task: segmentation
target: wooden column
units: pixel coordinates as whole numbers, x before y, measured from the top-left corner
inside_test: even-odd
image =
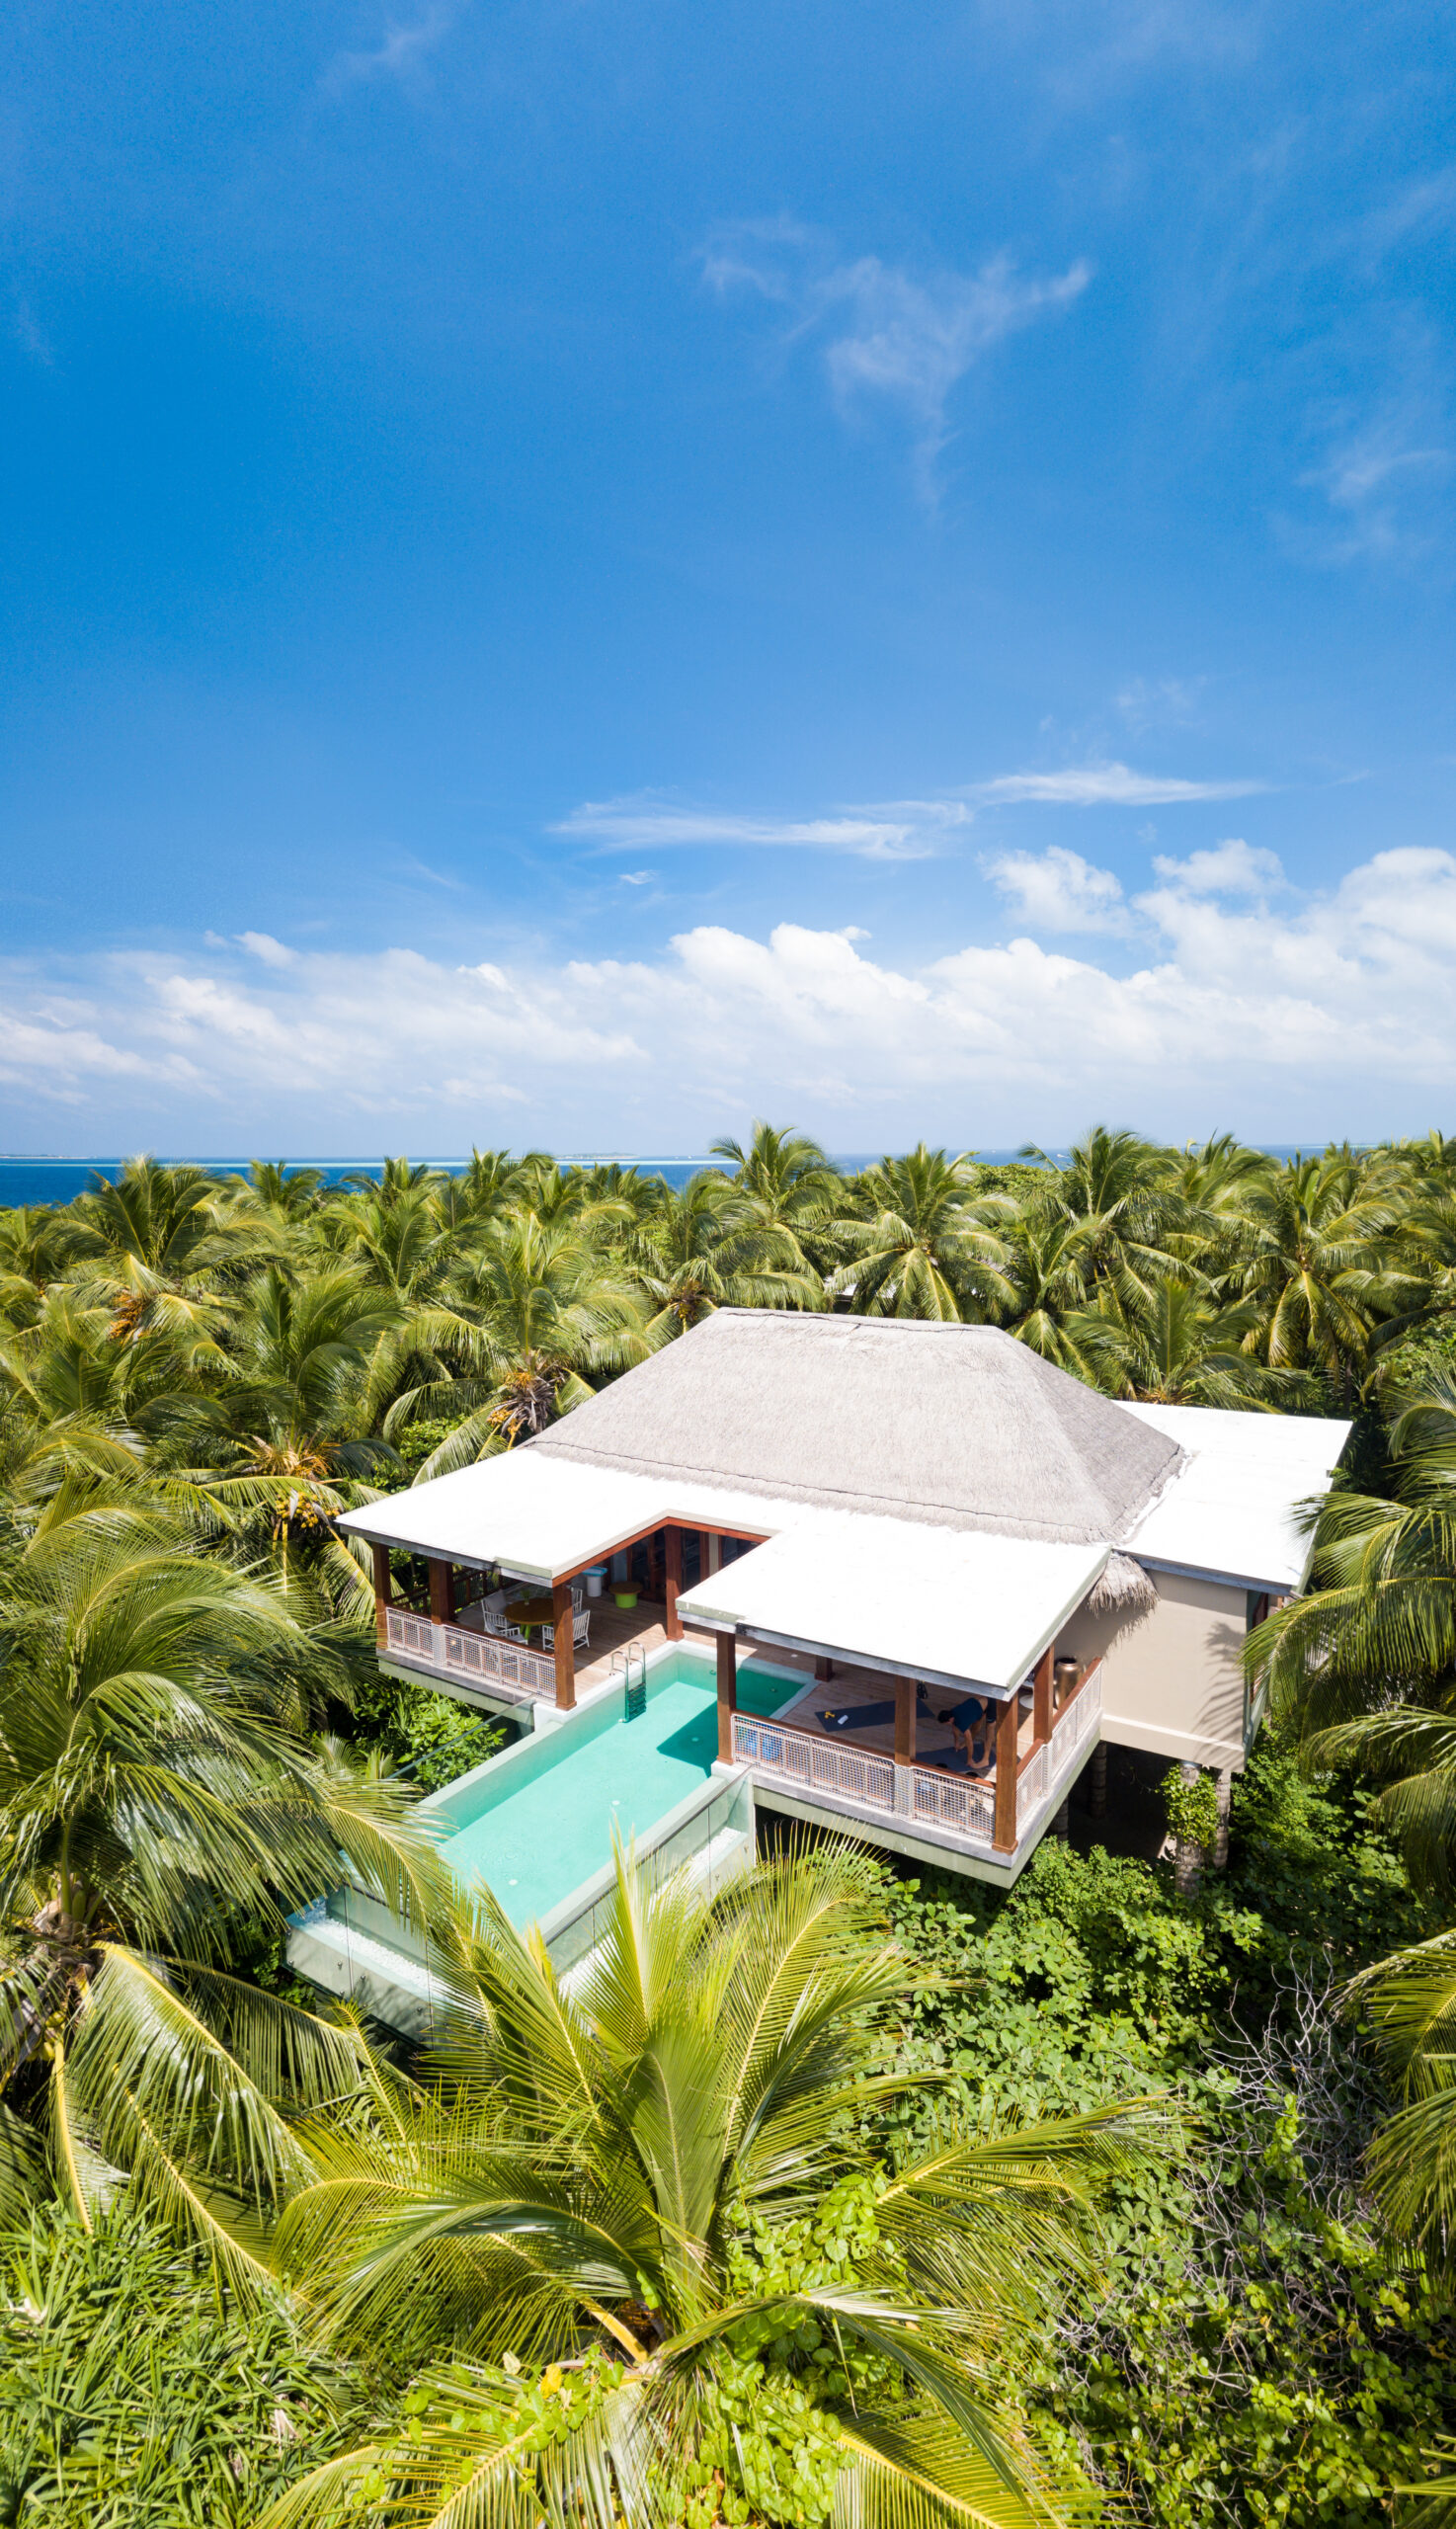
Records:
[[[1048,1646],[1035,1668],[1033,1678],[1033,1745],[1050,1740],[1053,1730],[1054,1646]]]
[[[376,1643],[380,1649],[387,1648],[387,1610],[392,1601],[392,1588],[388,1546],[375,1542],[371,1547],[376,1624]]]
[[[569,1710],[575,1707],[574,1611],[570,1581],[556,1581],[553,1586],[553,1631],[555,1677],[555,1701],[558,1709]]]
[[[669,1640],[682,1640],[684,1629],[677,1613],[677,1602],[682,1584],[683,1553],[681,1528],[671,1524],[664,1532],[665,1554],[665,1630]]]
[[[827,1682],[832,1680],[834,1672],[833,1659],[823,1656],[815,1656],[813,1672],[816,1681]]]
[[[897,1766],[910,1767],[915,1763],[917,1700],[916,1680],[897,1676],[895,1684],[895,1759]]]
[[[718,1718],[718,1759],[726,1763],[733,1762],[733,1717],[736,1711],[736,1642],[733,1633],[719,1632],[716,1638],[717,1712]]]
[[[1017,1779],[1018,1696],[1013,1692],[1002,1703],[997,1725],[995,1782],[994,1850],[1012,1852],[1016,1842]]]
[[[451,1566],[446,1562],[434,1558],[429,1559],[430,1608],[432,1621],[443,1625],[452,1623],[455,1613],[454,1574]]]

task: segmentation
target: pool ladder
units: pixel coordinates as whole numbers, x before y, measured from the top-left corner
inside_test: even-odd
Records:
[[[614,1677],[620,1668],[624,1685],[625,1717],[628,1721],[640,1718],[645,1713],[647,1698],[645,1672],[646,1662],[645,1648],[629,1645],[612,1655],[609,1676]]]

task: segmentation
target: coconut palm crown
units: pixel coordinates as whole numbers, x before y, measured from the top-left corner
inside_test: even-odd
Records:
[[[1148,2147],[1146,2112],[1132,2108],[1013,2130],[967,2130],[948,2116],[897,2165],[877,2143],[881,2111],[914,2084],[894,2067],[890,2028],[924,1979],[888,1934],[877,1868],[862,1852],[819,1849],[762,1864],[710,1901],[620,1858],[606,1938],[568,1992],[537,1936],[523,1939],[486,1898],[455,1945],[461,2018],[415,2087],[381,2077],[370,2115],[314,2121],[307,2140],[316,2175],[283,2215],[276,2251],[336,2336],[365,2340],[382,2325],[425,2365],[406,2429],[315,2471],[269,2515],[269,2529],[374,2517],[446,2529],[572,2520],[604,2529],[722,2520],[1025,2525],[1050,2520],[1085,2491],[1042,2453],[1005,2394],[1008,2343],[1092,2266],[1098,2186]]]

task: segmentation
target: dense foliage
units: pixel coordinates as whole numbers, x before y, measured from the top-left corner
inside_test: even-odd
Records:
[[[240,2529],[297,2474],[340,2442],[361,2388],[307,2344],[282,2294],[239,2306],[204,2266],[150,2235],[130,2214],[117,2210],[90,2234],[73,2215],[52,2207],[0,2246],[0,2522],[58,2529]]]
[[[1182,1152],[1098,1129],[1060,1166],[921,1149],[849,1177],[803,1136],[763,1126],[679,1190],[637,1171],[481,1152],[455,1177],[399,1162],[350,1184],[262,1163],[244,1180],[143,1161],[67,1206],[0,1214],[0,2210],[5,2267],[0,2497],[16,2518],[240,2522],[277,2495],[286,2517],[464,2521],[633,2515],[643,2450],[685,2529],[733,2524],[1012,2522],[1098,2483],[1159,2526],[1373,2521],[1456,2422],[1447,2386],[1456,2179],[1456,1143],[1428,1141],[1276,1161],[1225,1138]],[[411,1813],[413,1800],[493,1754],[495,1725],[374,1668],[366,1560],[336,1526],[344,1507],[510,1446],[724,1304],[990,1322],[1112,1397],[1352,1417],[1347,1473],[1318,1525],[1312,1591],[1253,1637],[1279,1725],[1237,1791],[1229,1865],[1180,1895],[1168,1865],[1051,1843],[1008,1901],[860,1874],[844,1941],[871,1988],[844,2003],[861,2052],[805,2074],[777,2163],[710,2119],[665,2192],[675,2085],[732,2040],[729,1915],[687,1921],[657,2018],[631,1987],[650,1949],[621,1935],[614,1991],[569,2001],[499,1922],[461,1924]],[[465,2019],[455,2055],[414,2067],[285,1978],[283,1919],[340,1848],[452,1951]],[[575,2156],[540,2075],[563,2027],[592,2059],[592,2151]],[[565,2206],[599,2188],[593,2312],[572,2282]],[[954,2165],[909,2230],[895,2188],[952,2133]],[[1206,1844],[1213,1786],[1173,1780],[1170,1824]],[[485,2198],[517,2278],[467,2243]],[[631,2256],[603,2295],[603,2236],[631,2216]],[[1153,2128],[1123,2103],[1168,2100]]]
[[[1443,2299],[1382,2233],[1364,2181],[1363,2153],[1385,2101],[1360,2033],[1334,1999],[1349,1973],[1431,1925],[1363,1791],[1305,1781],[1287,1750],[1265,1743],[1236,1794],[1230,1863],[1190,1901],[1176,1897],[1169,1867],[1049,1844],[1005,1903],[979,1901],[955,1883],[899,1895],[896,1919],[909,1946],[958,1982],[916,2001],[906,2055],[951,2072],[968,2113],[1084,2111],[1133,2087],[1170,2085],[1184,2107],[1188,2146],[1181,2163],[1121,2177],[1112,2191],[1108,2287],[1074,2304],[1050,2343],[1029,2348],[1025,2379],[1107,2480],[1128,2489],[1139,2515],[1174,2529],[1199,2522],[1362,2524],[1381,2515],[1392,2485],[1420,2477],[1421,2453],[1453,2418],[1455,2334]]]

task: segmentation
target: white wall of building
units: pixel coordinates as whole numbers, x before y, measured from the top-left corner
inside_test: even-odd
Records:
[[[1242,1586],[1163,1571],[1153,1571],[1159,1603],[1145,1614],[1099,1616],[1081,1608],[1058,1635],[1058,1650],[1086,1660],[1100,1656],[1103,1661],[1102,1740],[1219,1770],[1242,1767],[1246,1757],[1245,1684],[1242,1661],[1247,1631],[1247,1595]]]

